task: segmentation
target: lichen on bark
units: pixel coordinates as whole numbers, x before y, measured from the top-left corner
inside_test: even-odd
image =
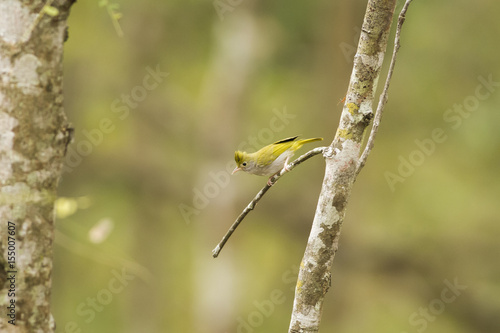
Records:
[[[290,333],[318,332],[324,298],[331,284],[331,270],[338,243],[347,205],[358,170],[358,163],[365,131],[373,117],[372,105],[383,60],[395,5],[395,0],[369,0],[362,28],[361,34],[343,110],[335,137],[329,148],[325,150],[326,170],[308,242],[299,273],[295,294],[292,316],[289,328]]]
[[[5,0],[0,5],[0,122],[0,308],[0,332],[54,332],[54,320],[50,313],[50,306],[54,220],[53,207],[66,149],[70,139],[71,130],[63,110],[62,85],[62,52],[67,18],[72,1],[58,0],[51,3],[59,10],[56,17],[45,15],[35,22],[46,1]],[[9,286],[6,273],[11,270],[7,256],[7,227],[10,220],[15,226],[15,297],[9,297]],[[15,326],[8,322],[11,318],[6,315],[5,310],[11,299],[15,300]]]

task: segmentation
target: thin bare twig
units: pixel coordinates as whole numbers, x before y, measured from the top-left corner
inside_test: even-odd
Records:
[[[390,65],[382,94],[381,94],[374,119],[373,124],[369,138],[366,146],[359,160],[357,169],[356,173],[358,174],[364,166],[369,155],[374,145],[375,137],[378,131],[384,108],[387,102],[388,96],[388,91],[395,65],[398,51],[400,47],[400,37],[402,26],[406,18],[406,13],[409,6],[412,0],[406,0],[406,1],[399,15],[392,58],[390,64]]]
[[[283,168],[280,173],[273,177],[271,185],[266,184],[257,194],[254,198],[246,207],[238,217],[219,243],[212,252],[213,257],[217,259],[217,257],[227,241],[231,236],[235,230],[242,221],[250,211],[254,209],[255,206],[260,200],[267,191],[276,183],[278,179],[282,177],[287,171]],[[288,171],[290,171],[298,165],[310,158],[314,156],[324,152],[327,147],[318,147],[311,150],[301,156],[295,160],[287,166]]]

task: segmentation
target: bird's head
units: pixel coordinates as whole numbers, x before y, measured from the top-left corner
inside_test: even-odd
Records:
[[[240,151],[236,151],[235,154],[235,160],[237,167],[233,170],[232,174],[233,174],[239,171],[250,172],[255,166],[255,162],[248,153]]]

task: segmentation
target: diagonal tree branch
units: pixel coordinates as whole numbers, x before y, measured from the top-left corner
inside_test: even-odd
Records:
[[[281,178],[287,171],[284,169],[282,169],[279,174],[273,177],[273,181],[271,185],[266,184],[257,194],[251,202],[247,206],[238,217],[230,228],[216,247],[212,252],[213,257],[216,258],[217,257],[227,241],[231,236],[235,230],[238,226],[251,210],[253,210],[255,206],[269,189],[275,184],[277,180]],[[288,171],[290,171],[298,165],[310,158],[314,156],[324,152],[328,147],[317,147],[301,156],[287,166]]]
[[[375,137],[376,137],[384,109],[388,99],[388,91],[390,83],[394,69],[398,52],[400,47],[400,37],[402,26],[406,18],[406,13],[409,6],[412,0],[407,0],[404,5],[399,15],[397,27],[393,52],[388,73],[382,93],[380,97],[372,127],[371,132],[364,151],[362,155],[359,160],[358,167],[356,172],[359,173],[366,163],[367,158],[374,146]]]

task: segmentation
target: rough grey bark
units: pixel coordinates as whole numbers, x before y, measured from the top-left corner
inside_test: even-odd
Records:
[[[66,37],[66,21],[72,1],[62,0],[49,1],[52,16],[42,13],[47,1],[1,0],[0,6],[0,232],[0,332],[54,332],[55,323],[50,311],[51,280],[54,231],[54,218],[53,207],[67,145],[70,140],[71,133],[63,108],[62,66],[63,44]],[[15,300],[15,326],[8,322],[13,318],[7,316],[7,308]]]
[[[372,105],[379,76],[385,53],[388,37],[396,2],[395,0],[369,0],[366,11],[349,86],[339,125],[334,140],[324,154],[326,165],[325,174],[310,235],[300,269],[295,292],[295,296],[289,332],[293,333],[318,332],[319,328],[324,298],[331,284],[331,268],[338,245],[341,228],[348,200],[357,174],[359,157],[362,148],[363,136],[373,117]]]

